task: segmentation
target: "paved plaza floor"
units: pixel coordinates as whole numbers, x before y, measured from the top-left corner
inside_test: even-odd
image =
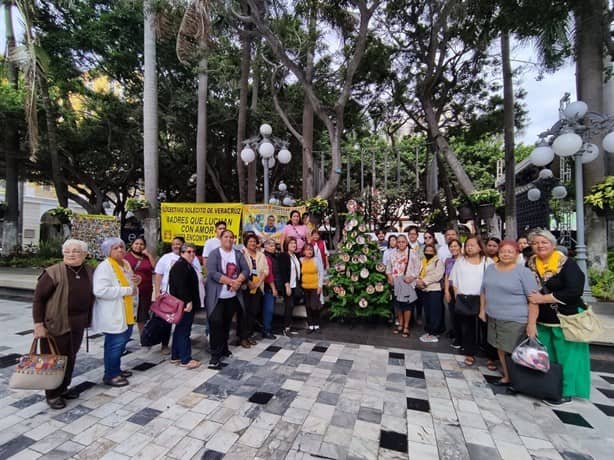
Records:
[[[411,341],[396,340],[398,345],[388,347],[333,341],[328,333],[318,337],[302,335],[261,341],[252,349],[232,348],[234,355],[223,370],[186,370],[173,365],[155,349],[142,349],[136,340],[129,343],[130,353],[123,358],[123,367],[135,372],[127,388],[103,387],[102,337],[91,337],[87,353],[84,346],[78,357],[73,383],[82,393],[61,411],[48,409],[42,392],[9,390],[7,384],[17,355],[25,352],[32,340],[30,303],[0,299],[0,458],[153,459],[256,459],[438,459],[612,459],[614,450],[614,367],[609,360],[594,360],[591,401],[577,400],[557,411],[528,397],[510,395],[490,383],[496,375],[482,366],[466,368],[461,356],[442,351],[445,347],[422,344],[420,349],[407,349]],[[195,325],[193,336],[195,358],[207,360],[202,325]]]

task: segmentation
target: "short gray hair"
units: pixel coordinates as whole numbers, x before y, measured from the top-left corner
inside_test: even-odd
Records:
[[[101,251],[104,256],[107,257],[109,256],[112,248],[117,245],[120,244],[125,248],[125,244],[123,240],[121,238],[117,237],[111,237],[104,240],[101,245]]]
[[[271,244],[276,244],[276,243],[273,239],[269,238],[264,240],[263,245],[264,246]]]
[[[534,238],[538,236],[542,237],[546,239],[556,248],[556,247],[558,243],[555,237],[550,231],[546,229],[537,228],[530,231],[528,238],[529,236],[529,241],[531,241],[532,242]]]
[[[190,243],[183,243],[180,249],[181,254],[182,253],[186,251],[188,249],[193,249],[195,253],[196,251],[196,247],[194,244]]]
[[[82,252],[87,254],[88,252],[88,244],[85,242],[81,240],[75,239],[67,239],[62,245],[62,252],[64,253],[66,249],[71,246],[78,246],[81,250]]]

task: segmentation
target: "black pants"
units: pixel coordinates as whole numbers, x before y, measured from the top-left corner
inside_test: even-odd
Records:
[[[415,303],[414,318],[416,322],[423,319],[423,312],[425,301],[425,292],[417,289],[416,292],[417,296],[417,300]]]
[[[45,390],[47,400],[56,398],[66,391],[70,385],[76,360],[77,353],[81,346],[84,334],[84,327],[76,327],[71,323],[71,331],[62,335],[54,337],[60,355],[67,355],[67,360],[66,371],[62,383],[58,388],[51,390]],[[50,353],[51,351],[48,345],[48,341],[43,339],[41,342],[41,349],[43,353]]]
[[[308,325],[313,326],[320,324],[320,311],[321,309],[320,296],[317,292],[317,289],[304,289],[304,297],[307,315]]]
[[[476,315],[458,315],[458,319],[461,333],[460,339],[460,343],[464,350],[464,354],[468,356],[475,356],[478,350],[477,339],[477,322],[478,320]]]
[[[428,334],[435,335],[441,334],[444,330],[444,313],[442,301],[442,291],[424,291],[422,294],[424,310],[424,318],[425,330]]]
[[[244,294],[245,307],[246,313],[243,317],[243,322],[242,320],[239,334],[240,339],[244,339],[252,336],[256,328],[262,329],[262,293],[259,288],[253,295],[248,292]]]
[[[284,328],[290,328],[292,323],[292,317],[294,305],[292,293],[289,297],[284,294]]]
[[[449,328],[453,335],[454,340],[459,344],[462,335],[459,317],[456,313],[455,308],[455,295],[453,287],[449,287],[450,292],[451,300],[448,304],[449,311],[451,323]]]
[[[209,317],[211,361],[219,361],[228,349],[228,341],[232,319],[234,314],[242,310],[239,301],[236,296],[228,299],[219,299],[215,308]]]

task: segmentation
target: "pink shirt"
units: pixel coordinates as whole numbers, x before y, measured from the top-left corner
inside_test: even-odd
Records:
[[[306,225],[297,225],[287,224],[283,230],[284,240],[290,237],[294,237],[297,241],[297,252],[302,253],[303,248],[306,243],[306,237],[308,229]]]

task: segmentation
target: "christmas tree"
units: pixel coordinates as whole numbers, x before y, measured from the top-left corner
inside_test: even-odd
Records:
[[[356,213],[356,203],[350,200],[343,233],[343,237],[338,248],[338,252],[331,261],[329,272],[329,285],[332,289],[329,300],[331,318],[341,318],[348,319],[378,315],[387,318],[390,314],[390,308],[391,296],[385,273],[385,267],[381,261],[382,254],[376,242],[371,239],[361,215]]]

